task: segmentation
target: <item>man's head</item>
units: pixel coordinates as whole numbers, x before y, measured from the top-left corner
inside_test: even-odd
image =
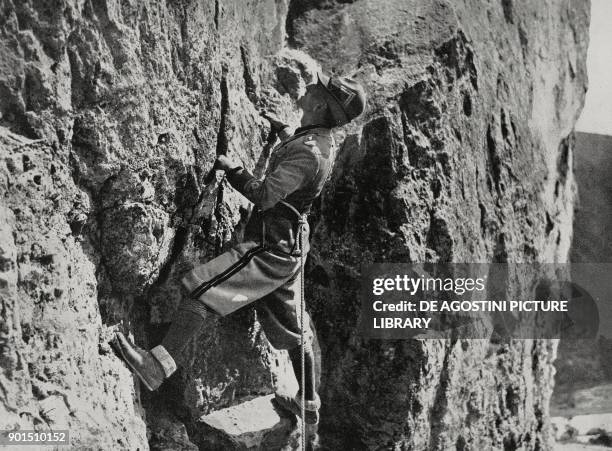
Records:
[[[364,112],[366,99],[364,90],[357,82],[349,78],[339,77],[327,77],[319,72],[317,82],[307,86],[305,94],[297,100],[297,106],[303,110],[302,125],[321,124],[331,128],[344,125],[357,117]]]

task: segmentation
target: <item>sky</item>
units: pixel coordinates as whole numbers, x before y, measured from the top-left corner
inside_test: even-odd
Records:
[[[590,40],[587,58],[587,68],[589,80],[589,87],[587,92],[584,110],[576,126],[576,130],[584,132],[612,135],[612,0],[592,0],[590,32]]]

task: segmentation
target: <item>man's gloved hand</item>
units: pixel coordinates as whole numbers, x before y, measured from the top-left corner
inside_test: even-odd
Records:
[[[237,163],[230,158],[225,155],[219,155],[215,161],[213,169],[217,170],[230,171],[241,167],[241,165]]]
[[[278,118],[275,114],[262,110],[259,114],[266,119],[270,124],[272,132],[279,133],[286,128],[290,126]]]
[[[219,155],[215,161],[214,165],[204,178],[204,184],[208,185],[215,179],[215,175],[216,171],[221,170],[226,172],[231,171],[236,171],[242,168],[242,166],[234,161],[230,158],[225,155]]]

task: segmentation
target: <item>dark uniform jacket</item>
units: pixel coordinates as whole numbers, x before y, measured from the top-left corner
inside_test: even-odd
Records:
[[[272,152],[265,178],[258,180],[241,167],[228,173],[228,182],[254,204],[256,208],[247,225],[245,232],[245,239],[261,242],[272,250],[299,255],[299,247],[296,243],[298,237],[300,216],[308,213],[315,198],[319,196],[328,177],[332,170],[336,152],[335,143],[330,129],[319,126],[310,126],[297,129],[294,135],[283,140]],[[303,253],[308,252],[309,245],[307,235],[303,244]]]

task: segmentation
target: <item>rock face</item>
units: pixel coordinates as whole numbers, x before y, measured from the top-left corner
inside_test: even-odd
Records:
[[[142,347],[157,345],[182,297],[178,279],[189,266],[208,260],[239,239],[251,207],[219,177],[209,185],[203,181],[217,154],[229,154],[253,170],[270,132],[256,108],[268,107],[296,121],[291,104],[319,64],[328,71],[354,72],[370,92],[369,110],[359,123],[338,132],[341,150],[330,185],[312,219],[315,243],[308,265],[310,308],[317,325],[323,360],[321,444],[332,449],[396,448],[401,449],[547,449],[549,440],[548,409],[556,342],[524,340],[497,346],[483,341],[365,341],[354,332],[359,310],[355,298],[361,261],[566,261],[571,233],[573,195],[572,129],[583,103],[589,4],[578,0],[521,1],[359,0],[353,2],[266,0],[156,2],[3,0],[0,22],[0,194],[0,299],[2,303],[0,398],[1,428],[70,427],[75,447],[189,449],[206,441],[196,421],[200,416],[270,392],[288,377],[286,354],[274,351],[261,333],[252,308],[210,323],[190,348],[191,362],[155,394],[143,393],[105,343],[117,327],[131,333]]]
[[[546,449],[548,402],[552,389],[551,365],[557,343],[527,340],[498,346],[484,341],[364,341],[352,332],[359,313],[356,301],[360,263],[373,261],[558,262],[567,260],[572,220],[572,127],[582,104],[585,85],[584,37],[589,5],[563,1],[541,5],[525,2],[385,2],[385,8],[366,1],[299,12],[292,24],[294,42],[328,66],[346,70],[360,66],[375,92],[370,119],[356,132],[348,132],[333,183],[321,205],[320,219],[315,232],[318,246],[310,261],[311,272],[325,275],[312,283],[315,317],[323,350],[323,372],[326,428],[321,433],[339,448],[373,448],[381,444],[408,449]],[[351,38],[329,51],[328,29],[336,27]],[[351,406],[338,415],[331,409],[335,406]],[[349,213],[340,217],[331,213],[341,208]],[[345,44],[351,50],[339,53]]]
[[[201,426],[198,439],[201,446],[206,449],[292,449],[291,445],[299,443],[296,437],[286,433],[292,430],[291,421],[286,414],[275,407],[273,401],[274,395],[269,395],[256,398],[238,405],[216,411],[199,419]]]

